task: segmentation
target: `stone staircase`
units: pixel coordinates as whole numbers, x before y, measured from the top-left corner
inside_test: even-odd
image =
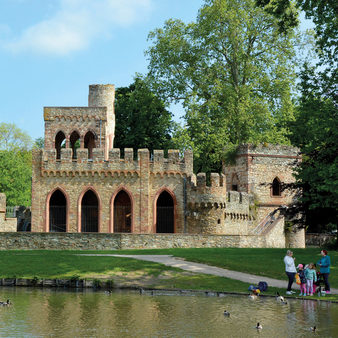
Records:
[[[266,216],[251,232],[252,235],[264,235],[268,233],[284,216],[277,212],[280,211],[280,208],[277,208]]]

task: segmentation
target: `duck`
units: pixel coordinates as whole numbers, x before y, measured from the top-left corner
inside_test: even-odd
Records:
[[[258,298],[259,297],[255,294],[253,293],[248,296],[249,298],[254,300]]]
[[[255,328],[258,330],[261,330],[263,328],[261,324],[258,322]]]
[[[316,332],[316,326],[313,327],[312,328],[311,326],[310,331],[315,332]]]
[[[287,302],[284,298],[283,296],[282,296],[277,292],[276,300],[281,303],[283,304],[287,304]]]
[[[9,299],[8,298],[6,302],[0,302],[0,306],[7,306],[11,305],[11,303]]]
[[[112,294],[112,290],[108,290],[104,292],[105,294],[110,295]]]
[[[224,316],[229,317],[230,317],[230,312],[229,312],[226,310],[224,310]]]

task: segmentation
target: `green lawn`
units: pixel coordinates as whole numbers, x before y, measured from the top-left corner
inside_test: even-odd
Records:
[[[170,254],[177,257],[181,257],[189,261],[199,262],[232,270],[260,275],[283,280],[286,279],[285,270],[283,259],[286,253],[286,249],[252,248],[200,248],[196,249],[170,249],[148,250],[127,250],[114,253],[135,254]],[[296,266],[300,263],[307,264],[311,262],[315,263],[321,258],[320,253],[320,249],[316,248],[307,248],[305,249],[293,249],[294,255],[296,259]],[[338,288],[338,251],[330,251],[329,255],[331,259],[331,271],[329,280],[332,287]]]
[[[114,280],[118,275],[120,282],[125,276],[142,271],[141,278],[148,278],[153,282],[148,286],[156,288],[190,289],[235,292],[247,292],[249,283],[245,283],[225,278],[200,274],[183,273],[180,269],[173,268],[155,263],[130,259],[110,257],[80,256],[76,254],[94,253],[94,251],[58,251],[38,250],[34,251],[0,251],[0,278],[35,278],[85,278],[89,279],[104,278]],[[286,280],[283,259],[286,249],[262,249],[206,248],[203,249],[128,250],[114,251],[95,251],[97,253],[132,254],[169,254],[192,261],[200,262],[229,269],[256,274]],[[309,249],[295,249],[294,254],[297,263],[308,263],[312,261],[316,262],[320,258],[318,249],[311,248]],[[333,264],[330,279],[332,287],[338,288],[337,267],[338,251],[329,252]],[[286,290],[280,290],[276,288],[269,288],[268,294],[274,294],[278,291],[284,294]],[[338,295],[325,298],[338,300]],[[164,275],[170,278],[157,278]]]

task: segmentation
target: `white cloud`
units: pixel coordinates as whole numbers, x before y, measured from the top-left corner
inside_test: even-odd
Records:
[[[109,36],[116,27],[120,26],[124,27],[129,26],[147,16],[151,9],[151,0],[60,0],[59,10],[51,17],[25,29],[20,36],[5,43],[5,47],[13,52],[30,51],[47,54],[60,55],[65,55],[75,51],[82,50],[89,46],[94,39],[104,36]]]

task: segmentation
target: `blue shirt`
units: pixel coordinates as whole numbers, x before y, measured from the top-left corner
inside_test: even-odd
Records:
[[[327,254],[326,256],[324,256],[316,263],[319,264],[320,264],[320,273],[330,273],[330,267],[331,261],[330,263],[330,258]]]

